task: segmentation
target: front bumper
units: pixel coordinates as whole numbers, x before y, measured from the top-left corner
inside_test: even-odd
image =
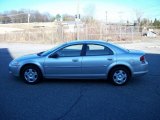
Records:
[[[19,74],[19,66],[13,66],[9,65],[9,73],[15,75],[13,76],[17,76],[18,78]]]

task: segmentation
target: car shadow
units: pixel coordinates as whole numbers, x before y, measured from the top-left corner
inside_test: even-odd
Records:
[[[8,48],[0,48],[0,59],[1,57],[0,64],[0,71],[1,75],[0,73],[0,78],[3,78],[4,79],[8,77],[9,75],[8,66],[11,60],[12,62],[13,58]]]
[[[67,84],[87,84],[85,83],[90,84],[105,84],[103,83],[108,84],[110,84],[110,82],[103,79],[42,79],[44,80],[40,83],[47,83],[52,84],[52,83],[56,84],[54,83],[58,84],[60,83]]]
[[[160,71],[159,66],[160,68],[159,64],[160,66],[160,54],[147,53],[146,56],[146,58],[149,64],[148,67],[149,70],[148,75],[160,76]]]

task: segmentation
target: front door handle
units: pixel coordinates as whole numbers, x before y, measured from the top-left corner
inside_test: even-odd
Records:
[[[72,59],[72,62],[78,62],[78,59]]]

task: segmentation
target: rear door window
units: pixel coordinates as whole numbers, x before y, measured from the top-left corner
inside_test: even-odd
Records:
[[[91,44],[87,44],[86,47],[86,56],[98,56],[109,55],[113,55],[113,51],[107,47],[102,45]]]

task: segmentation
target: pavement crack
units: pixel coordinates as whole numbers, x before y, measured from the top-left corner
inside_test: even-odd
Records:
[[[56,119],[54,120],[61,120],[71,112],[72,110],[79,102],[84,95],[84,91],[85,93],[87,91],[87,87],[81,87],[80,93],[76,100],[75,101],[69,108],[66,112]]]

